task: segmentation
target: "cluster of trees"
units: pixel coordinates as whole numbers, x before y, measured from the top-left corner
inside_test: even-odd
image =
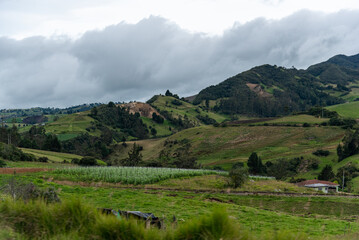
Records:
[[[358,129],[354,131],[350,130],[347,131],[341,144],[338,145],[337,150],[338,160],[341,161],[346,158],[359,153],[359,129]]]
[[[21,150],[17,148],[13,145],[12,144],[8,144],[0,143],[0,158],[2,158],[11,161],[36,161],[36,159],[33,155],[22,152]],[[0,164],[1,165],[5,166],[3,160]]]
[[[166,118],[171,124],[175,126],[179,129],[185,129],[190,128],[195,126],[195,123],[194,123],[188,119],[187,115],[185,115],[182,119],[182,116],[175,117],[169,112],[165,110],[159,110],[160,114]]]
[[[90,116],[98,121],[103,124],[118,129],[122,132],[128,136],[132,136],[139,139],[143,139],[148,138],[149,133],[146,125],[142,121],[139,113],[132,114],[125,108],[118,106],[116,106],[113,102],[109,102],[107,105],[103,105],[95,107],[91,110]]]
[[[175,140],[174,141],[168,140],[164,141],[164,148],[159,154],[158,159],[151,161],[146,164],[147,166],[156,167],[170,167],[183,168],[192,169],[201,167],[197,163],[197,158],[192,154],[190,141],[187,139],[183,139],[179,141]]]
[[[159,115],[154,112],[152,115],[152,120],[157,123],[159,124],[163,124],[164,122],[164,118],[163,117]]]
[[[212,110],[229,114],[247,114],[268,117],[287,114],[291,112],[303,111],[315,105],[331,105],[343,102],[341,99],[331,96],[320,89],[320,82],[314,77],[303,70],[291,69],[267,65],[263,65],[237,75],[215,86],[211,86],[201,91],[192,103],[199,104],[203,101],[220,99],[220,104],[215,106]],[[262,97],[248,87],[246,83],[260,84],[264,89],[269,88],[272,96]]]

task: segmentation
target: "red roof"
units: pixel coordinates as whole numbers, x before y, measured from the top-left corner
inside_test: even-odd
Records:
[[[314,184],[323,184],[333,186],[338,186],[340,185],[332,182],[320,180],[313,179],[315,180],[308,180],[301,182],[295,184],[298,186],[302,186]]]

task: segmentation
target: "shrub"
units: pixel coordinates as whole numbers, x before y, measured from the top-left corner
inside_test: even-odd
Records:
[[[47,162],[50,160],[46,157],[40,157],[39,159],[38,157],[38,162]]]
[[[249,176],[248,173],[247,169],[243,168],[234,168],[236,169],[232,169],[229,173],[229,178],[230,176],[232,186],[235,188],[242,186],[248,179]]]
[[[312,153],[313,154],[317,156],[327,156],[331,153],[327,150],[318,149],[318,150]]]
[[[93,157],[83,157],[79,162],[78,164],[82,166],[96,166],[97,164],[97,160]]]
[[[6,165],[5,161],[1,159],[0,160],[0,168],[7,166]]]

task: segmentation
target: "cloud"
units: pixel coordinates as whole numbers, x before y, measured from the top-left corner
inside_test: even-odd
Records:
[[[235,24],[220,36],[210,36],[199,33],[191,33],[182,29],[174,23],[160,17],[149,17],[135,24],[120,23],[98,31],[88,31],[76,41],[66,37],[56,38],[33,37],[19,40],[0,38],[0,108],[43,106],[64,107],[89,102],[128,101],[133,100],[145,100],[168,89],[183,96],[191,95],[210,85],[219,83],[227,78],[257,65],[269,63],[289,67],[305,68],[312,64],[325,60],[337,54],[353,55],[359,53],[359,47],[356,42],[359,35],[359,11],[343,11],[332,14],[326,14],[308,11],[301,11],[280,20],[270,20],[259,18],[244,24]]]

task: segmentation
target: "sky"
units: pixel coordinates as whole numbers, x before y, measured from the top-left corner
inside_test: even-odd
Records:
[[[55,0],[0,0],[0,108],[57,107],[66,107],[84,103],[117,101],[145,101],[155,94],[164,93],[167,89],[182,96],[194,95],[204,88],[218,83],[232,76],[261,64],[274,64],[287,67],[306,68],[311,65],[325,60],[337,54],[355,55],[359,53],[359,3],[355,0],[195,0]]]

